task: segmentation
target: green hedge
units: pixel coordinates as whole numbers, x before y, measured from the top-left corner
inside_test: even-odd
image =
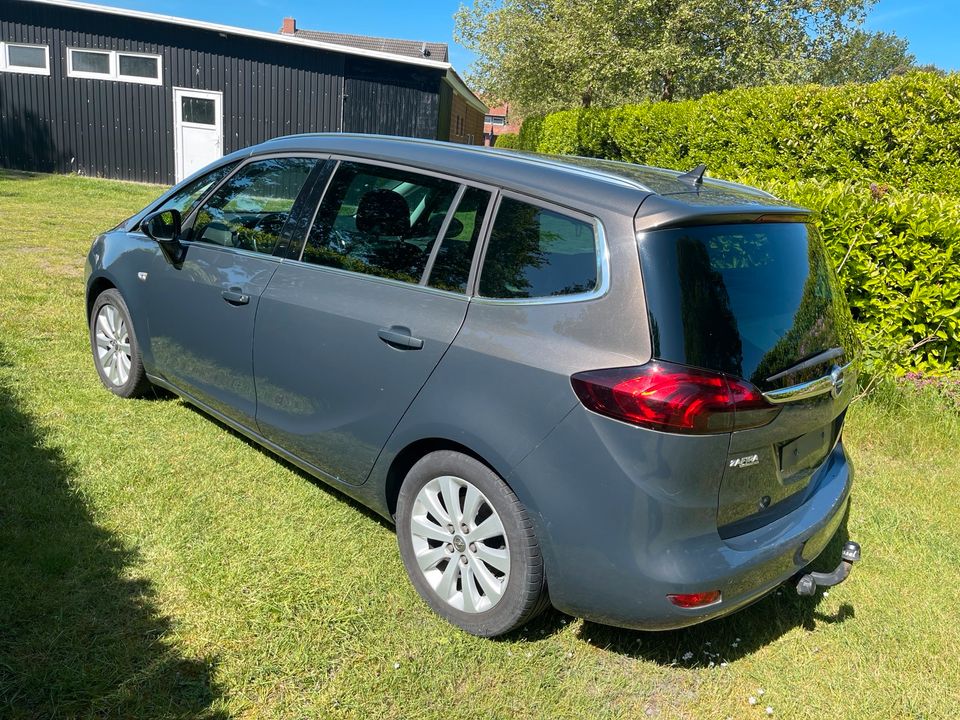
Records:
[[[916,371],[940,375],[960,366],[960,255],[960,201],[944,196],[836,181],[770,181],[742,178],[744,182],[761,186],[788,201],[817,211],[817,223],[829,249],[858,327],[868,371],[880,374]],[[910,351],[929,338],[934,339]]]
[[[894,187],[929,192],[960,192],[960,73],[945,76],[919,72],[868,85],[763,87],[729,91],[683,102],[658,102],[607,109],[596,108],[571,110],[528,119],[520,130],[520,148],[542,152],[576,154],[617,159],[677,169],[689,169],[702,162],[713,176],[733,178],[745,175],[797,179],[811,178],[886,183]]]
[[[520,142],[519,135],[515,133],[504,133],[496,136],[495,147],[510,149],[515,149],[520,147]]]

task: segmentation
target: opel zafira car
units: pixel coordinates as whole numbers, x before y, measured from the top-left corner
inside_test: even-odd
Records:
[[[395,523],[401,557],[415,589],[438,614],[470,633],[491,637],[517,628],[548,606],[605,624],[644,629],[676,628],[729,614],[792,579],[802,595],[845,578],[860,549],[849,542],[834,574],[805,573],[837,531],[847,509],[853,472],[842,442],[844,416],[856,387],[856,344],[849,310],[809,213],[752,188],[705,178],[703,167],[684,173],[588,158],[562,158],[377,136],[307,135],[281,138],[229,155],[173,188],[159,200],[95,240],[86,263],[86,306],[94,364],[105,387],[123,398],[163,387]]]

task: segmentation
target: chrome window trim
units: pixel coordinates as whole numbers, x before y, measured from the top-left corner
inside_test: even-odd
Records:
[[[828,393],[834,393],[835,397],[839,395],[844,385],[851,382],[856,382],[856,372],[848,374],[854,363],[852,361],[841,367],[835,365],[830,374],[806,382],[775,390],[762,393],[764,397],[769,403],[780,404],[804,400]]]
[[[475,273],[472,299],[476,302],[491,305],[547,305],[590,301],[604,296],[610,291],[609,248],[603,223],[599,218],[580,211],[512,191],[504,190],[498,196],[489,224],[484,228],[482,253],[472,269]],[[591,225],[594,229],[595,251],[597,263],[597,282],[595,288],[587,292],[564,295],[523,298],[492,298],[479,295],[479,283],[492,228],[503,196],[571,217]]]

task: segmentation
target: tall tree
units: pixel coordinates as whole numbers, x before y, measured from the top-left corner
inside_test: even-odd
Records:
[[[813,81],[826,58],[832,57],[855,36],[873,0],[475,0],[471,6],[462,6],[456,15],[456,39],[478,55],[470,78],[477,88],[490,96],[511,101],[521,113],[542,112],[583,104],[610,105],[649,99],[676,99],[694,97],[713,91],[751,85]]]
[[[820,83],[832,85],[850,82],[875,82],[915,67],[916,57],[908,51],[909,44],[906,40],[890,33],[878,32],[872,33],[857,29],[851,35],[847,42],[832,47],[816,73],[815,80]]]

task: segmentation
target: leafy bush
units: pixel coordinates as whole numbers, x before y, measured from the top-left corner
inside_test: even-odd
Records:
[[[881,186],[832,181],[775,181],[741,178],[744,182],[761,186],[784,199],[818,212],[817,224],[830,251],[863,341],[866,370],[880,374],[891,371],[900,374],[907,371],[942,374],[960,366],[960,257],[960,201],[937,195],[891,190]]]
[[[495,146],[499,148],[512,149],[520,148],[520,139],[518,134],[514,133],[504,133],[496,136]]]
[[[792,179],[814,178],[884,183],[926,192],[960,192],[960,73],[945,76],[919,72],[867,85],[766,87],[735,90],[708,95],[698,100],[668,103],[658,102],[612,108],[574,109],[527,120],[520,131],[520,148],[542,152],[582,154],[685,170],[704,162],[715,177],[775,176]]]

